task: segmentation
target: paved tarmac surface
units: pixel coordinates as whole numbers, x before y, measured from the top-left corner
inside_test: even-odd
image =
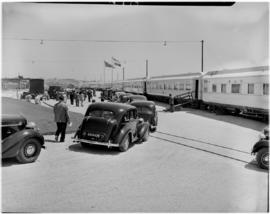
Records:
[[[108,149],[104,147],[93,147],[85,149],[71,141],[72,135],[68,135],[65,143],[55,143],[52,136],[45,136],[47,149],[43,150],[36,163],[22,165],[10,160],[4,161],[2,168],[2,212],[9,212],[267,212],[267,196],[268,174],[266,170],[259,169],[250,153],[251,147],[257,139],[259,133],[265,124],[247,119],[228,116],[222,116],[196,110],[185,109],[179,112],[171,113],[162,112],[160,107],[158,132],[152,133],[148,141],[141,144],[136,144],[123,154],[115,149]],[[72,107],[83,112],[84,108]]]

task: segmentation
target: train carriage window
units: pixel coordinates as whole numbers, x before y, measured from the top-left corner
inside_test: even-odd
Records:
[[[174,85],[174,90],[178,90],[178,84],[176,82]]]
[[[254,94],[254,84],[248,84],[248,94]]]
[[[191,90],[191,84],[190,83],[186,83],[186,90]]]
[[[232,84],[231,87],[231,93],[240,93],[240,84]]]
[[[204,86],[203,84],[204,90],[203,88],[204,92],[206,92],[207,94],[208,90],[208,81],[206,80],[204,80]]]
[[[180,83],[179,88],[180,90],[184,90],[184,83]]]
[[[171,90],[173,89],[173,87],[171,83],[168,84],[168,89]]]
[[[212,84],[212,92],[217,92],[217,88],[216,84]]]
[[[269,84],[268,83],[264,83],[263,86],[263,95],[268,95],[269,93]]]
[[[221,84],[221,93],[226,93],[226,84]]]

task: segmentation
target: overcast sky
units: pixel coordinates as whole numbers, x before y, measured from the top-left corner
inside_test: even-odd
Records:
[[[239,2],[230,7],[152,6],[85,5],[63,4],[17,3],[3,3],[2,22],[2,49],[2,77],[14,77],[19,74],[25,77],[38,78],[72,78],[82,80],[103,80],[104,60],[111,61],[111,57],[119,59],[125,67],[125,78],[145,77],[146,69],[146,60],[148,60],[149,76],[195,72],[201,72],[201,40],[204,40],[204,71],[233,68],[268,65],[268,45],[269,17],[268,3]],[[114,73],[114,80],[122,78],[122,68],[115,68]],[[105,68],[106,81],[111,80],[111,69]],[[146,42],[122,42],[125,41],[161,41],[156,43]]]

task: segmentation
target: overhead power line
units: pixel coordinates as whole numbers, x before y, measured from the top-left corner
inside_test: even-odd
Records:
[[[99,40],[81,39],[55,39],[31,38],[3,38],[3,40],[24,41],[37,41],[41,43],[39,44],[43,44],[45,42],[80,42],[99,43],[161,43],[165,45],[166,45],[169,43],[198,43],[202,41],[190,40]]]

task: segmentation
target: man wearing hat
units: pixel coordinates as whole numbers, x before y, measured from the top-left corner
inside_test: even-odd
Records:
[[[65,140],[65,135],[67,124],[68,123],[70,123],[70,120],[68,112],[68,108],[65,102],[64,103],[64,99],[63,95],[60,95],[59,98],[59,102],[54,105],[54,109],[55,121],[57,125],[57,129],[55,135],[55,141],[58,141],[58,138],[61,133],[60,142],[64,142]]]

